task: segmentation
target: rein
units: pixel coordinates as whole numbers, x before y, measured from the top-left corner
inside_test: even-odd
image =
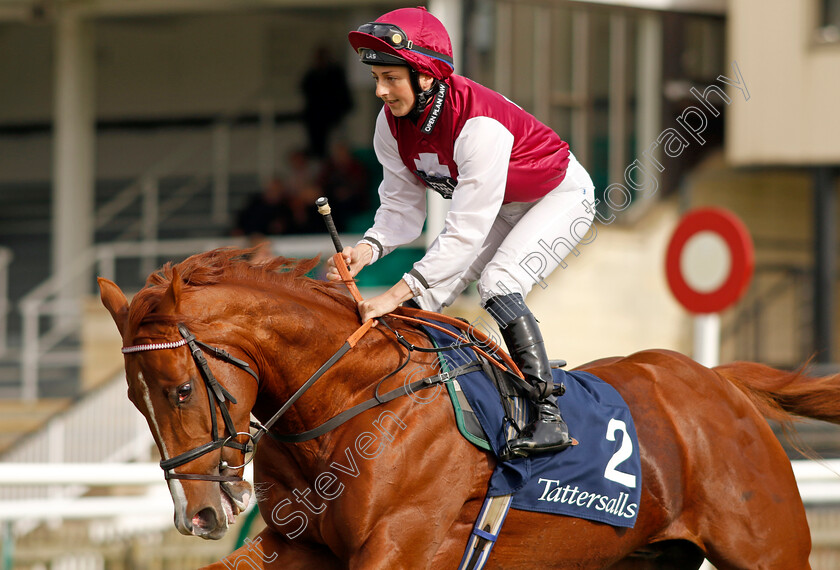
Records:
[[[489,362],[501,370],[515,373],[521,380],[523,376],[511,358],[495,343],[486,335],[477,330],[473,330],[475,342],[469,341],[463,344],[461,335],[454,333],[443,327],[416,318],[422,316],[452,325],[458,328],[463,328],[464,322],[455,318],[414,308],[400,307],[400,313],[393,312],[386,315],[408,322],[431,327],[441,331],[454,338],[459,343],[448,347],[432,348],[428,349],[411,344],[397,331],[381,320],[382,324],[394,334],[400,344],[408,350],[409,358],[397,369],[381,380],[377,386],[374,397],[342,412],[313,429],[296,434],[277,434],[269,431],[271,427],[306,390],[342,356],[370,329],[374,322],[373,318],[364,323],[333,356],[300,387],[275,415],[271,418],[254,438],[255,443],[266,431],[277,441],[288,443],[299,443],[313,439],[328,432],[359,414],[372,408],[391,401],[397,398],[447,381],[461,374],[482,368],[477,361],[466,364],[451,371],[422,379],[380,395],[379,386],[383,381],[403,368],[409,362],[411,351],[426,352],[439,352],[465,347],[472,348]],[[335,253],[333,260],[342,280],[357,303],[363,299],[354,280],[350,275],[341,253]],[[485,346],[501,358],[501,362],[480,347]]]
[[[259,376],[246,362],[233,356],[221,349],[199,341],[182,322],[177,325],[183,339],[177,341],[122,347],[123,354],[131,354],[145,351],[175,349],[187,346],[206,386],[212,424],[212,441],[160,462],[166,479],[178,479],[223,482],[241,482],[242,476],[232,476],[186,473],[177,473],[173,470],[224,446],[252,454],[242,465],[232,467],[220,459],[219,469],[241,469],[253,458],[259,440],[268,432],[274,440],[290,443],[304,442],[320,436],[365,411],[403,396],[447,381],[461,374],[480,368],[481,364],[476,360],[453,370],[422,379],[380,395],[379,386],[407,365],[412,351],[427,352],[439,352],[464,347],[470,347],[499,369],[522,376],[512,359],[486,335],[476,330],[472,331],[475,341],[462,342],[462,336],[418,317],[425,316],[463,329],[464,321],[418,309],[400,307],[399,311],[386,315],[408,322],[438,329],[453,337],[459,343],[448,347],[425,348],[412,345],[397,331],[382,320],[383,325],[393,333],[400,344],[407,349],[407,359],[395,370],[380,380],[373,397],[342,412],[313,429],[297,434],[275,434],[269,430],[291,407],[295,402],[366,334],[376,321],[371,319],[362,324],[324,364],[304,382],[264,425],[251,420],[250,425],[257,430],[255,434],[248,432],[237,432],[226,404],[227,400],[236,405],[236,400],[216,379],[201,349],[205,349],[212,355],[247,372],[259,383]],[[333,256],[343,281],[357,302],[363,300],[339,253]],[[228,436],[223,439],[220,435],[215,407],[219,408]],[[234,439],[241,435],[248,436],[249,442],[243,444]],[[485,352],[482,347],[487,347],[492,353]]]

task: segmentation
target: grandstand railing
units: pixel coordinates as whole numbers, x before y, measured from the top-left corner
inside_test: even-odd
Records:
[[[172,524],[171,518],[173,506],[160,464],[144,461],[131,463],[96,462],[76,463],[62,463],[59,470],[55,463],[0,463],[0,484],[4,487],[21,487],[37,489],[51,487],[63,487],[71,490],[82,487],[86,489],[104,487],[144,487],[147,492],[142,496],[132,493],[128,495],[111,494],[107,496],[77,497],[58,499],[21,499],[0,501],[0,521],[79,519],[147,515],[161,515],[163,529]],[[250,463],[244,470],[243,477],[253,483],[253,467]]]
[[[807,361],[812,354],[812,271],[810,267],[792,264],[763,264],[757,268],[752,286],[742,302],[726,317],[722,332],[721,350],[725,360],[747,360],[761,362],[782,368],[793,368]],[[772,326],[774,320],[787,323],[783,329]]]
[[[160,258],[172,259],[187,256],[214,248],[232,245],[242,247],[248,244],[244,238],[195,238],[181,240],[116,242],[94,246],[77,259],[72,271],[60,278],[53,276],[22,298],[19,305],[22,318],[21,378],[20,398],[31,402],[39,397],[39,370],[45,367],[70,366],[81,364],[81,352],[78,348],[62,349],[60,343],[71,335],[77,334],[81,325],[79,317],[80,303],[61,299],[60,294],[66,285],[80,276],[95,270],[99,276],[115,280],[117,259],[140,259],[152,270]],[[273,254],[289,256],[312,256],[333,251],[332,241],[327,234],[326,235],[281,237],[271,240]],[[348,234],[346,243],[355,243],[361,236]],[[76,317],[67,319],[43,317],[68,317]]]
[[[73,406],[51,418],[45,426],[20,440],[0,457],[3,465],[38,463],[75,463],[147,461],[154,443],[144,418],[133,406],[126,396],[125,372],[120,371],[112,380],[83,397]],[[54,489],[46,487],[24,489],[0,485],[0,500],[31,498],[47,498],[55,495]],[[47,473],[52,477],[61,477],[60,470],[53,469]]]
[[[254,170],[262,181],[266,181],[274,174],[274,145],[275,102],[269,90],[263,87],[249,94],[225,111],[216,116],[207,130],[208,136],[189,140],[169,153],[99,208],[95,216],[94,228],[101,231],[120,214],[130,208],[136,208],[139,199],[140,218],[122,228],[117,240],[140,239],[157,240],[159,224],[208,185],[212,183],[211,202],[211,215],[213,223],[226,224],[230,215],[229,194],[231,132],[239,116],[250,107],[257,106],[259,119],[259,129],[256,146]],[[160,179],[176,174],[184,166],[193,174],[176,190],[168,193],[162,201],[158,191]],[[195,161],[201,161],[205,166],[197,169]]]

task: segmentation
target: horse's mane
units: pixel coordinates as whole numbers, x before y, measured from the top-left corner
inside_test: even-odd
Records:
[[[137,330],[141,324],[182,320],[183,316],[174,316],[155,313],[175,274],[188,286],[202,287],[223,284],[243,284],[259,289],[303,295],[322,294],[343,306],[355,310],[355,302],[345,294],[344,286],[310,278],[305,275],[319,264],[320,256],[304,259],[277,257],[262,261],[251,261],[254,249],[243,249],[227,247],[196,254],[177,264],[169,262],[148,276],[144,288],[135,295],[130,306],[128,325],[131,330]]]

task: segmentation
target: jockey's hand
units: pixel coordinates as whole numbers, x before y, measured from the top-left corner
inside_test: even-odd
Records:
[[[372,258],[372,247],[364,243],[353,247],[345,247],[342,252],[346,263],[348,266],[351,277],[355,277],[363,267],[367,265]],[[334,258],[330,257],[327,261],[327,268],[326,279],[334,281],[340,281],[341,277],[335,265]]]
[[[387,291],[373,298],[361,301],[358,306],[362,322],[382,316],[395,310],[400,304],[414,296],[409,286],[404,280],[400,280],[399,282]]]

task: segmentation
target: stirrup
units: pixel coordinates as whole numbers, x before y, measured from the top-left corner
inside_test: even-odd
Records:
[[[552,402],[543,402],[537,404],[537,419],[523,429],[522,434],[517,438],[509,442],[508,447],[512,456],[525,456],[540,453],[561,451],[577,443],[570,435],[568,427],[560,414],[559,408]]]

